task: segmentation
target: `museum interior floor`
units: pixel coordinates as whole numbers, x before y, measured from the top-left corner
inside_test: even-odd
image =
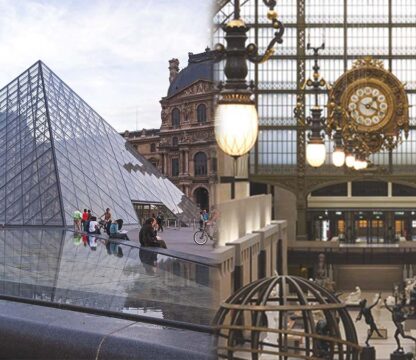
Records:
[[[376,360],[390,360],[390,354],[396,350],[396,342],[394,338],[395,327],[391,319],[391,313],[382,306],[380,307],[375,307],[372,312],[379,329],[387,329],[387,339],[375,340],[370,340],[370,345],[374,346],[376,350]],[[365,346],[365,340],[367,336],[367,326],[363,319],[357,322],[355,321],[359,311],[357,307],[355,308],[352,307],[348,309],[356,327],[359,342],[361,346]],[[416,345],[413,341],[406,339],[401,340],[405,352],[416,352]],[[362,298],[366,298],[369,304],[373,300],[375,293],[373,292],[368,292],[362,291]],[[270,355],[264,354],[259,358],[262,360],[272,360],[276,359],[276,355]],[[238,356],[245,359],[251,359],[250,355],[238,352]],[[268,334],[270,340],[275,337],[277,342],[277,338],[275,334]],[[382,300],[391,294],[382,294]],[[289,359],[299,359],[294,357]],[[406,334],[410,334],[408,331]],[[274,350],[271,347],[270,350]]]

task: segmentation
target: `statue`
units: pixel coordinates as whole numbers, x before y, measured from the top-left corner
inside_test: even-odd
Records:
[[[355,291],[350,293],[347,297],[345,303],[348,304],[360,304],[361,298],[361,291],[360,287],[356,286],[355,289]]]
[[[409,301],[410,306],[412,307],[414,312],[416,313],[416,283],[413,288],[410,292]]]
[[[405,289],[406,299],[408,299],[408,304],[410,304],[411,300],[411,296],[412,292],[416,286],[416,280],[412,279],[413,280],[407,280],[407,283]]]
[[[392,314],[392,320],[395,326],[396,326],[396,330],[394,336],[397,344],[397,348],[393,354],[401,356],[407,355],[405,354],[399,338],[399,334],[403,339],[410,339],[416,342],[416,338],[405,334],[403,324],[407,317],[403,309],[405,305],[405,299],[401,304],[397,304],[392,307],[388,305],[386,300],[384,301],[386,309]]]
[[[323,287],[328,290],[328,291],[333,292],[335,291],[334,287],[335,283],[333,282],[329,276],[325,260],[325,256],[322,252],[318,257],[318,264],[315,273],[315,283]]]
[[[325,255],[322,253],[318,255],[318,263],[316,273],[316,283],[321,286],[322,286],[324,282],[327,278],[328,277],[326,268],[325,259]]]
[[[381,333],[379,331],[373,317],[371,312],[373,308],[377,305],[381,297],[381,294],[379,294],[377,300],[371,306],[367,307],[367,300],[365,299],[361,300],[359,304],[360,306],[360,311],[356,319],[356,321],[360,321],[363,316],[366,323],[370,327],[367,338],[365,342],[366,346],[369,347],[369,340],[375,331],[379,337],[383,337]]]

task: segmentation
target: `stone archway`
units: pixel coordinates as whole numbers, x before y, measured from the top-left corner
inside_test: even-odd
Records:
[[[207,189],[203,187],[199,187],[195,189],[193,195],[195,203],[201,208],[199,209],[204,209],[208,211],[209,211],[209,193]]]

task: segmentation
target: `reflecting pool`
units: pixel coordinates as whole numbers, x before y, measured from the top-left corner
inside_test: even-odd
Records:
[[[0,294],[64,304],[70,304],[92,309],[99,309],[146,316],[203,325],[209,325],[215,313],[213,304],[214,292],[214,280],[217,274],[217,269],[203,264],[185,260],[128,245],[108,241],[95,236],[77,235],[70,231],[58,229],[2,229],[0,233]]]

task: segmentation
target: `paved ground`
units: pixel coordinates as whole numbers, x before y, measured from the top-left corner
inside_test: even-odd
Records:
[[[188,228],[168,228],[163,231],[165,232],[159,232],[158,235],[166,242],[168,249],[174,250],[179,252],[210,258],[215,258],[212,245],[213,243],[212,241],[208,241],[205,245],[200,245],[196,244],[193,240],[193,234],[198,229]],[[128,233],[129,240],[139,243],[138,237],[139,231],[138,229],[131,229]]]

